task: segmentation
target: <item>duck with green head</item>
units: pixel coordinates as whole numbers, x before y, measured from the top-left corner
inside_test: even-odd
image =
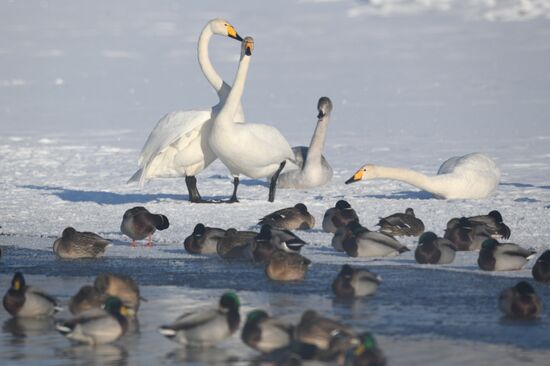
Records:
[[[254,310],[248,314],[245,325],[244,326],[241,335],[243,342],[252,348],[264,353],[272,352],[274,350],[287,346],[290,342],[293,328],[290,324],[283,322],[278,319],[271,317],[264,310]]]
[[[59,305],[57,300],[51,296],[35,288],[27,286],[24,276],[21,272],[16,272],[11,282],[11,286],[6,293],[3,299],[3,306],[13,317],[44,317],[53,315],[62,309]]]
[[[434,232],[425,232],[420,236],[418,244],[414,254],[416,261],[421,264],[449,264],[453,262],[456,254],[456,247],[449,239],[439,238]]]
[[[124,306],[121,300],[116,297],[108,297],[105,301],[103,309],[91,309],[70,320],[57,323],[56,328],[62,335],[71,340],[82,343],[91,344],[103,344],[113,342],[125,334],[128,328],[128,318],[132,315],[130,310]]]
[[[240,305],[239,299],[235,293],[229,292],[222,295],[217,308],[209,309],[202,309],[195,311],[186,313],[177,318],[173,323],[159,327],[159,332],[166,337],[174,341],[187,346],[198,347],[205,347],[214,345],[235,333],[239,327],[240,321],[239,309]]]
[[[483,242],[478,259],[478,264],[481,269],[487,271],[510,271],[522,269],[525,265],[537,252],[526,249],[516,244],[510,243],[500,243],[494,239],[488,239]]]
[[[344,362],[344,366],[386,366],[386,359],[382,351],[378,348],[377,343],[372,334],[367,332],[360,335],[359,338],[361,343],[359,345],[352,348],[348,351]]]
[[[335,295],[340,298],[349,298],[347,299],[362,297],[374,294],[381,282],[381,277],[373,273],[366,269],[354,268],[346,264],[342,266],[341,270],[335,279],[332,284],[332,289]]]

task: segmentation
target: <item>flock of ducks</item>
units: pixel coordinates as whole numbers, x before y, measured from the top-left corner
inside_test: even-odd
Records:
[[[222,295],[217,305],[207,309],[203,308],[182,315],[169,324],[161,325],[158,331],[167,338],[188,347],[210,347],[235,334],[240,328],[243,342],[261,353],[261,359],[276,365],[299,365],[301,360],[317,360],[343,365],[384,365],[386,361],[371,333],[360,333],[336,320],[326,318],[312,310],[306,310],[296,325],[271,316],[262,310],[252,310],[241,328],[240,300],[236,293],[229,292]],[[536,253],[515,244],[497,242],[510,236],[512,231],[503,221],[501,214],[496,210],[484,215],[449,219],[443,238],[425,229],[424,224],[411,208],[379,219],[377,232],[360,225],[360,217],[347,201],[341,200],[325,212],[322,222],[323,231],[333,234],[332,247],[350,257],[366,257],[379,258],[397,256],[410,250],[395,237],[404,236],[420,237],[413,256],[419,264],[438,265],[453,263],[458,251],[479,250],[478,263],[480,269],[487,271],[509,271],[521,269]],[[301,249],[308,244],[291,230],[311,230],[317,222],[303,203],[270,213],[259,220],[260,232],[209,227],[199,223],[184,241],[184,249],[191,254],[216,255],[226,260],[243,260],[264,266],[266,276],[273,281],[303,281],[312,262],[301,254]],[[57,331],[72,341],[95,345],[113,342],[132,330],[142,299],[137,283],[128,276],[100,273],[92,285],[84,285],[66,304],[75,318],[56,322]],[[62,309],[58,301],[50,295],[27,285],[22,273],[16,272],[3,299],[4,308],[14,317],[51,317]],[[382,282],[381,278],[367,269],[344,264],[332,281],[331,290],[338,299],[355,299],[374,295]],[[540,316],[543,304],[529,282],[521,281],[500,293],[499,306],[506,317],[517,319],[534,319]],[[96,258],[110,243],[95,233],[80,233],[69,226],[54,243],[54,250],[60,258]],[[147,238],[150,246],[153,231],[168,228],[168,218],[161,214],[151,213],[143,207],[135,207],[124,212],[120,229],[134,241]],[[532,270],[535,281],[550,282],[550,251],[546,251],[537,260]]]

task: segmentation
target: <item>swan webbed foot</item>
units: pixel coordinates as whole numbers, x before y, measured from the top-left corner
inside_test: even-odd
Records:
[[[286,161],[282,161],[284,162],[281,162],[279,167],[277,171],[272,175],[270,186],[268,200],[270,202],[274,202],[276,190],[276,184],[279,176],[286,164]]]

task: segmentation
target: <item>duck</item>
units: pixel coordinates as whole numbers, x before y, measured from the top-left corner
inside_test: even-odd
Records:
[[[440,238],[433,232],[429,231],[422,234],[419,239],[418,245],[414,253],[416,262],[422,264],[449,264],[453,262],[456,254],[456,246],[449,239]]]
[[[353,233],[344,240],[342,245],[346,254],[352,257],[390,257],[399,255],[410,250],[398,241],[392,236],[384,233],[371,231],[364,227],[356,221],[355,221],[348,224],[348,229]]]
[[[500,171],[493,159],[483,153],[472,153],[462,156],[451,157],[442,164],[434,177],[410,169],[398,168],[370,164],[366,164],[344,183],[348,184],[362,180],[383,179],[391,179],[407,183],[432,194],[436,198],[452,200],[457,199],[484,199],[494,192],[500,180]]]
[[[296,165],[296,169],[285,169],[278,179],[278,186],[282,188],[305,189],[319,187],[326,185],[331,179],[333,175],[333,169],[322,154],[328,129],[328,125],[333,107],[332,101],[326,96],[319,98],[317,105],[318,114],[316,127],[311,140],[309,148],[304,146],[297,146],[292,148],[295,157],[294,161]]]
[[[505,224],[504,224],[502,216],[499,211],[495,210],[491,210],[487,215],[481,215],[471,216],[466,218],[471,225],[483,225],[488,233],[495,239],[508,239],[511,234],[511,229]],[[460,218],[453,218],[447,223],[447,227],[452,227],[457,224]]]
[[[424,224],[421,219],[416,218],[413,208],[407,208],[404,213],[396,213],[381,219],[376,226],[380,226],[380,231],[395,236],[420,236],[424,231]]]
[[[38,318],[51,316],[60,311],[63,310],[58,301],[53,297],[35,288],[27,286],[25,278],[21,272],[16,272],[13,277],[11,282],[11,286],[3,297],[3,305],[7,312],[14,317],[31,318]]]
[[[86,285],[81,287],[77,293],[73,296],[71,298],[68,303],[70,312],[74,315],[78,315],[91,309],[101,308],[105,301],[105,296],[93,286]]]
[[[244,37],[239,65],[233,86],[221,110],[215,118],[209,138],[210,147],[228,169],[235,180],[242,174],[255,179],[270,177],[270,185],[268,197],[268,202],[274,202],[277,180],[287,161],[293,161],[294,154],[288,142],[280,132],[272,126],[264,124],[242,123],[235,123],[234,116],[242,96],[254,45],[253,37]],[[233,198],[237,201],[236,191],[239,183],[236,184]]]
[[[258,233],[251,231],[238,231],[234,228],[229,228],[222,239],[218,241],[216,249],[218,255],[224,259],[245,259],[249,258],[247,252],[249,249],[249,242],[255,238]]]
[[[343,364],[345,366],[386,366],[386,358],[381,350],[378,346],[374,337],[370,332],[366,332],[359,335],[359,345],[350,348],[346,354],[345,360]]]
[[[541,299],[530,284],[525,281],[520,281],[515,286],[506,289],[502,291],[499,297],[499,307],[506,317],[513,319],[534,319],[539,317],[543,307]]]
[[[359,221],[357,214],[348,202],[344,200],[340,200],[336,202],[334,207],[327,210],[324,215],[322,225],[323,231],[331,233],[335,233],[339,227],[345,226],[351,222],[355,221]]]
[[[331,339],[337,334],[338,334],[354,342],[356,338],[355,332],[350,328],[332,319],[321,316],[315,310],[306,310],[302,315],[300,321],[295,328],[294,333],[294,338],[298,341],[316,346],[319,350],[329,350],[331,343]]]
[[[334,249],[339,252],[344,252],[343,243],[348,237],[352,235],[351,231],[345,226],[338,228],[334,234],[332,240],[331,239],[331,244]]]
[[[79,232],[72,227],[68,227],[63,230],[61,238],[55,239],[53,246],[53,250],[58,258],[67,259],[97,258],[103,256],[107,247],[112,246],[112,242],[92,232]]]
[[[247,257],[251,259],[255,263],[263,263],[267,261],[271,256],[278,248],[273,244],[271,231],[269,225],[263,225],[261,230],[256,237],[250,240],[245,250]]]
[[[550,250],[546,250],[537,260],[534,265],[532,269],[532,274],[535,280],[541,282],[546,282],[546,283],[550,282]]]
[[[377,289],[381,282],[381,277],[373,273],[366,269],[353,269],[349,264],[344,264],[339,273],[332,283],[332,290],[335,295],[340,298],[357,298],[372,295]]]
[[[260,225],[268,224],[272,227],[281,229],[292,230],[305,230],[312,229],[315,224],[315,219],[308,211],[307,207],[302,203],[295,204],[295,206],[281,209],[267,215],[262,218],[258,223]]]
[[[184,240],[184,247],[187,252],[191,254],[215,254],[217,251],[217,243],[224,237],[226,230],[220,228],[210,227],[206,227],[203,223],[198,223],[194,228],[193,233]]]
[[[129,311],[123,304],[121,300],[115,297],[108,297],[105,301],[104,309],[91,309],[70,320],[58,322],[56,325],[57,330],[68,339],[82,343],[94,345],[114,342],[127,332]]]
[[[185,313],[179,317],[171,324],[160,327],[159,332],[166,337],[174,341],[187,346],[196,347],[206,347],[214,345],[229,337],[238,330],[240,322],[240,315],[239,310],[240,304],[239,299],[235,293],[227,292],[222,295],[219,301],[218,308],[208,309],[202,309],[192,312]]]
[[[278,319],[271,317],[263,310],[252,310],[248,315],[244,326],[241,333],[241,338],[244,343],[250,347],[262,353],[268,353],[287,346],[290,344],[292,338],[293,326]]]
[[[137,206],[127,210],[124,214],[120,229],[122,233],[126,235],[132,239],[132,247],[136,247],[136,240],[140,240],[147,237],[148,241],[147,246],[152,246],[152,234],[157,230],[166,230],[169,226],[169,222],[167,216],[160,214],[151,214],[145,207]]]
[[[482,244],[485,240],[493,238],[485,225],[474,222],[465,217],[463,217],[457,220],[453,219],[448,222],[447,227],[445,231],[444,238],[450,240],[455,246],[458,251],[473,251],[480,250]]]
[[[99,273],[94,282],[94,286],[98,292],[106,296],[118,297],[129,310],[133,313],[137,313],[138,310],[143,299],[140,295],[139,285],[130,277],[125,275],[108,273]]]
[[[209,21],[203,29],[199,38],[197,51],[199,64],[204,75],[217,94],[219,102],[211,108],[171,112],[161,118],[150,134],[142,149],[138,162],[139,168],[127,183],[138,182],[141,187],[150,179],[184,177],[189,195],[189,201],[196,203],[213,202],[202,198],[197,188],[196,176],[210,165],[217,157],[208,144],[208,137],[211,132],[213,121],[223,106],[231,88],[220,76],[214,68],[209,58],[208,46],[212,36],[217,35],[234,39],[240,42],[243,40],[232,25],[225,19],[216,18]],[[235,109],[235,114],[227,117],[239,122],[246,121],[240,100]]]
[[[528,261],[530,259],[536,254],[536,252],[523,248],[517,244],[509,243],[500,243],[494,239],[486,239],[483,243],[479,253],[478,262],[480,269],[487,271],[509,271],[522,269]]]
[[[269,239],[274,246],[279,249],[289,252],[300,252],[303,246],[308,244],[307,243],[289,230],[273,228],[268,225],[263,225],[262,229],[264,232],[264,237]]]
[[[299,281],[303,280],[311,263],[311,261],[305,257],[295,252],[289,252],[282,250],[276,250],[267,261],[265,268],[265,272],[268,278],[275,281]]]

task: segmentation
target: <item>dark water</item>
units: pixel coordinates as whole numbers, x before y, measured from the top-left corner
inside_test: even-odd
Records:
[[[29,276],[29,282],[66,301],[82,285],[90,282],[98,272],[129,273],[142,287],[142,294],[150,300],[143,304],[139,314],[139,331],[125,337],[114,344],[100,347],[75,346],[54,331],[50,320],[14,320],[4,311],[0,311],[1,334],[0,339],[0,359],[3,364],[110,364],[167,364],[176,363],[197,364],[247,364],[257,355],[241,343],[238,335],[212,350],[191,353],[162,337],[156,330],[158,326],[173,319],[185,310],[215,302],[225,290],[235,290],[241,299],[243,314],[252,308],[264,308],[273,314],[296,320],[305,309],[312,308],[326,315],[340,319],[358,330],[368,330],[389,339],[408,337],[421,337],[519,347],[532,352],[550,349],[550,324],[548,310],[545,310],[540,320],[532,322],[512,322],[503,320],[497,306],[498,293],[504,288],[514,285],[518,279],[463,272],[457,272],[400,265],[379,265],[373,270],[384,279],[375,296],[350,303],[334,300],[330,290],[330,283],[339,269],[338,265],[314,264],[304,282],[281,284],[267,280],[261,267],[239,262],[225,262],[217,258],[169,259],[147,259],[107,258],[94,261],[58,261],[50,252],[9,247],[5,250],[10,264],[4,258],[0,265],[0,288],[4,291],[8,288],[13,272],[18,268]],[[532,282],[546,304],[550,304],[550,287]],[[59,317],[69,317],[68,312],[61,312]]]

